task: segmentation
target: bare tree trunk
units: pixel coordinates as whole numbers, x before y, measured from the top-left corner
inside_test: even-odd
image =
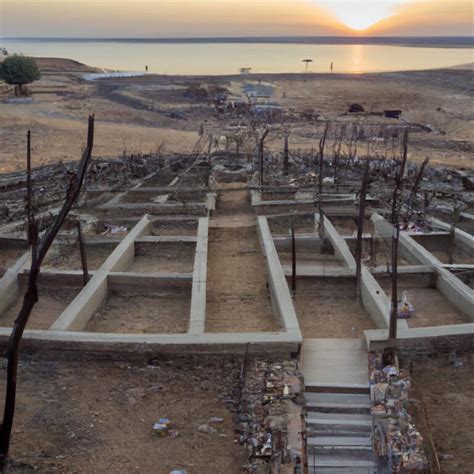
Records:
[[[285,135],[284,140],[284,147],[283,166],[283,172],[285,176],[288,176],[289,168],[289,139],[288,135]]]
[[[318,232],[320,238],[323,239],[324,237],[324,217],[322,207],[323,176],[324,170],[324,151],[328,133],[329,127],[329,122],[326,122],[325,129],[322,137],[319,143],[319,156],[318,189],[318,211],[319,215]]]
[[[80,250],[81,261],[83,272],[83,286],[86,286],[89,280],[89,275],[88,271],[87,258],[86,247],[85,249],[84,239],[81,227],[81,223],[78,219],[77,224],[78,241]]]
[[[292,251],[292,292],[294,296],[296,292],[296,246],[295,237],[294,226],[292,225],[291,229]]]
[[[27,215],[28,241],[30,247],[33,243],[32,214],[32,192],[31,169],[31,132],[32,131],[28,130],[27,135]]]
[[[406,128],[403,139],[403,155],[398,174],[397,175],[392,204],[392,213],[391,218],[393,226],[392,233],[392,300],[389,329],[389,334],[390,344],[394,347],[396,344],[397,331],[398,311],[398,250],[400,230],[399,221],[399,199],[401,198],[403,181],[407,158],[408,146],[408,130]]]
[[[86,171],[92,152],[94,132],[94,116],[89,116],[87,146],[83,154],[76,174],[71,177],[64,204],[57,216],[37,246],[32,247],[31,267],[29,275],[28,286],[19,315],[14,324],[6,352],[8,362],[6,392],[3,420],[0,430],[0,470],[4,470],[7,462],[16,401],[17,373],[21,340],[32,310],[38,299],[38,293],[37,282],[41,265],[56,236],[63,224],[71,208],[79,196]]]
[[[259,165],[259,182],[260,186],[264,186],[264,142],[270,130],[266,129],[263,134],[259,141],[258,151]]]
[[[413,186],[412,193],[410,199],[408,211],[411,214],[414,207],[418,190],[419,187],[422,179],[425,168],[429,162],[429,158],[426,158],[423,162],[416,177],[415,182]]]
[[[362,244],[365,215],[366,201],[367,189],[369,170],[369,161],[367,160],[363,178],[361,190],[360,194],[359,207],[359,216],[357,237],[356,248],[356,296],[360,301],[361,295],[361,281],[362,259]]]

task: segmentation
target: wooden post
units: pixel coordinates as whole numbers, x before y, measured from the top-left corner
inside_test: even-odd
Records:
[[[361,190],[360,194],[359,207],[359,216],[357,237],[356,248],[356,298],[360,300],[361,296],[361,280],[362,258],[362,244],[365,215],[366,201],[367,189],[369,170],[369,161],[367,160],[363,178]]]
[[[288,176],[289,168],[289,139],[288,135],[285,135],[284,142],[284,147],[283,166],[283,172],[285,176]]]
[[[259,182],[260,186],[264,186],[264,161],[263,163],[264,155],[264,141],[270,130],[266,129],[263,134],[259,142],[258,152],[259,164]]]
[[[28,242],[30,247],[33,243],[32,228],[32,192],[31,169],[31,132],[32,131],[28,130],[27,135],[27,210]]]
[[[399,170],[396,179],[396,183],[393,196],[392,207],[392,213],[391,218],[393,227],[392,232],[392,301],[389,326],[389,339],[392,346],[396,345],[398,315],[398,249],[400,232],[398,202],[402,192],[403,178],[407,159],[408,141],[408,130],[406,128],[403,139],[403,155]]]
[[[294,228],[293,224],[291,228],[292,250],[292,290],[294,296],[296,292],[296,248],[295,235]]]
[[[80,250],[81,260],[83,272],[83,286],[86,286],[89,280],[89,277],[87,261],[87,257],[82,230],[81,228],[81,224],[80,220],[77,221],[77,225],[78,241]]]

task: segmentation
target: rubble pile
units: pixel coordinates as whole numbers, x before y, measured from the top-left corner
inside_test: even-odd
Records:
[[[253,474],[272,472],[296,472],[301,466],[301,457],[304,449],[302,440],[304,399],[303,394],[303,380],[295,361],[291,361],[279,363],[270,363],[262,361],[254,361],[247,370],[241,398],[240,411],[237,415],[239,430],[239,441],[247,447],[249,455],[249,472]]]
[[[378,458],[378,464],[383,467],[380,472],[394,473],[427,472],[428,466],[428,461],[424,451],[423,438],[412,422],[412,418],[408,412],[409,394],[411,383],[408,372],[399,368],[397,357],[389,351],[383,354],[372,351],[369,355],[369,378],[371,402],[371,410],[374,420],[374,450]]]

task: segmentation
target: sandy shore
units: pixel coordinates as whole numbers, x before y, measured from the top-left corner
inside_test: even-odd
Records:
[[[42,79],[31,86],[33,100],[22,103],[11,101],[0,103],[0,172],[24,168],[26,131],[31,128],[33,136],[33,156],[35,165],[53,161],[78,159],[84,142],[87,114],[95,113],[97,122],[95,156],[116,157],[128,153],[148,153],[159,149],[172,152],[191,152],[199,136],[201,125],[207,133],[214,133],[246,120],[217,113],[211,101],[191,98],[186,93],[192,83],[206,87],[221,87],[227,89],[234,100],[243,100],[242,83],[249,80],[262,80],[273,84],[274,100],[296,116],[311,108],[323,120],[355,122],[376,127],[386,125],[404,125],[397,121],[369,114],[357,117],[345,117],[349,103],[360,103],[366,111],[377,112],[386,109],[400,109],[404,120],[429,126],[435,133],[416,133],[411,136],[409,155],[412,160],[422,160],[429,155],[432,163],[474,168],[473,105],[474,92],[472,64],[438,70],[355,75],[343,74],[274,74],[243,76],[167,76],[149,75],[141,77],[85,81],[81,75],[98,70],[68,59],[38,58],[38,63],[43,73]],[[290,146],[292,150],[309,150],[317,145],[314,130],[322,123],[293,122],[286,124],[290,131]],[[276,151],[282,149],[281,136],[269,136],[267,145]]]

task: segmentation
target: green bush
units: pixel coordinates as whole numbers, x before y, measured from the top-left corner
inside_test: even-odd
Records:
[[[17,95],[21,95],[23,90],[23,86],[41,78],[41,73],[34,59],[18,55],[12,55],[5,59],[0,65],[0,78],[9,84],[17,86]]]

